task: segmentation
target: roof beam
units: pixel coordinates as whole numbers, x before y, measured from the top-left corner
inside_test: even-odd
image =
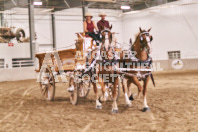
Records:
[[[15,7],[22,7],[26,6],[27,8],[28,4],[28,0],[10,0],[6,1],[3,5],[3,10],[8,10]]]
[[[70,6],[67,1],[68,0],[64,0],[64,2],[69,9],[70,7]]]

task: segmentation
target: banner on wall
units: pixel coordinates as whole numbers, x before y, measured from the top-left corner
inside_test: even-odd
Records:
[[[182,60],[178,59],[174,59],[172,62],[172,68],[176,69],[177,70],[181,69],[183,67],[183,63]]]

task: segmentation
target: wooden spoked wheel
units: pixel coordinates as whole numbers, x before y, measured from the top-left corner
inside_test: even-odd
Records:
[[[113,99],[113,83],[108,83],[108,90],[107,88],[109,96],[112,101]],[[117,90],[116,94],[117,92],[117,99],[116,97],[117,102],[120,94],[121,83],[119,78],[118,80],[118,84],[116,90]]]
[[[71,92],[70,101],[73,105],[77,105],[78,101],[78,91],[76,87],[75,88],[73,92]]]
[[[90,86],[90,81],[86,79],[87,80],[82,80],[79,84],[79,94],[78,92],[79,97],[84,98],[86,98],[88,95],[90,90],[91,84]]]
[[[78,101],[78,97],[79,89],[80,84],[76,81],[78,81],[78,73],[76,72],[74,72],[74,74],[70,76],[69,83],[70,87],[72,84],[74,86],[74,90],[70,92],[71,94],[70,98],[70,102],[74,105],[77,105]]]
[[[40,72],[40,87],[42,96],[48,101],[53,101],[55,93],[55,82],[53,74],[51,68],[48,66],[44,67],[43,67]]]

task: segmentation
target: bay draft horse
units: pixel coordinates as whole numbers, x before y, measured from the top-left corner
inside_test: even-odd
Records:
[[[152,60],[150,56],[149,55],[151,52],[151,42],[153,39],[153,38],[149,33],[151,29],[151,28],[148,30],[143,30],[140,28],[139,27],[140,32],[137,36],[135,41],[133,45],[132,46],[131,38],[130,41],[131,45],[130,49],[130,53],[128,53],[128,55],[127,59],[124,59],[123,56],[123,51],[120,55],[120,59],[119,62],[125,64],[123,64],[126,71],[119,71],[124,74],[124,78],[122,82],[123,90],[123,91],[125,95],[126,104],[129,106],[131,106],[131,101],[129,101],[134,99],[134,98],[129,89],[131,85],[131,83],[135,84],[138,88],[138,98],[140,97],[140,93],[143,92],[143,110],[144,112],[149,110],[149,105],[148,107],[146,97],[147,89],[147,85],[149,81],[149,74],[155,87],[153,76],[152,76],[150,67],[152,63]],[[141,79],[143,82],[143,87],[140,83]],[[129,93],[127,96],[127,89],[128,88]],[[126,64],[128,63],[129,64],[126,69]],[[135,68],[137,70],[132,70]],[[146,69],[150,69],[150,71],[148,70]],[[128,71],[126,70],[127,68],[128,70]],[[128,96],[129,94],[129,98]]]
[[[108,29],[103,29],[101,32],[101,47],[97,49],[91,51],[88,55],[87,60],[89,72],[88,73],[90,74],[91,78],[91,82],[93,86],[96,97],[96,109],[102,109],[102,106],[101,101],[106,101],[106,94],[105,96],[106,89],[105,85],[108,83],[113,83],[113,98],[112,113],[118,113],[118,109],[116,100],[117,96],[117,90],[116,90],[118,83],[118,76],[116,76],[116,71],[114,71],[115,58],[115,52],[113,46],[111,46],[112,40],[112,35],[111,30],[112,26]],[[102,92],[102,96],[100,98],[98,95],[97,82],[100,84]]]

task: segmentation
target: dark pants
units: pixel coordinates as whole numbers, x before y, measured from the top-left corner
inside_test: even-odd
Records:
[[[94,41],[95,39],[97,46],[99,46],[99,42],[102,41],[100,39],[100,35],[98,34],[93,33],[95,32],[86,32],[86,34],[90,36],[92,38],[93,38]]]

